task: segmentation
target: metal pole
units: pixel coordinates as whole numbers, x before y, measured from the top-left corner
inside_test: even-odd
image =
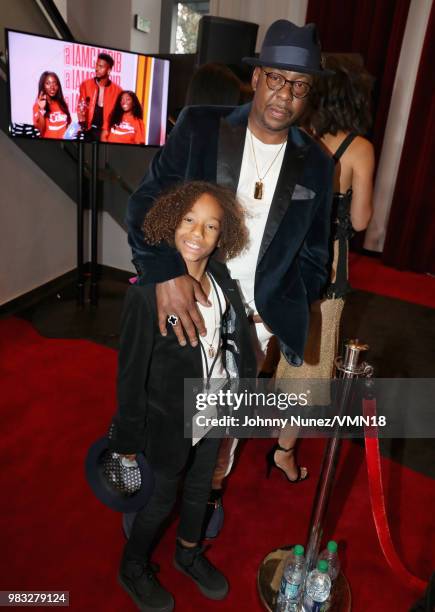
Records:
[[[82,142],[78,142],[78,155],[77,178],[77,306],[84,308],[84,243],[84,204],[83,189],[84,167],[84,145]]]
[[[316,564],[323,532],[323,523],[327,510],[334,481],[335,472],[338,460],[341,443],[337,426],[325,449],[322,466],[317,485],[310,522],[308,543],[306,549],[306,575]],[[357,340],[351,340],[346,343],[346,350],[344,359],[338,358],[336,362],[339,378],[345,380],[340,387],[340,395],[337,404],[337,415],[342,416],[347,406],[354,378],[371,374],[372,368],[364,362],[359,365],[360,353],[369,349],[368,345],[362,344]],[[299,605],[302,606],[302,600]]]
[[[97,261],[98,257],[98,148],[99,142],[92,142],[92,159],[91,188],[91,245],[91,275],[90,298],[91,305],[96,306],[98,303],[98,292],[97,271],[98,265]]]

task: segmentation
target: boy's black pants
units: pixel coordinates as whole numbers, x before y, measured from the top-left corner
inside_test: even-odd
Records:
[[[189,464],[184,481],[180,519],[177,534],[179,538],[194,543],[200,540],[203,523],[211,487],[211,482],[216,463],[217,455],[221,440],[204,438],[193,448],[189,439],[183,440],[180,450],[178,465],[171,461],[169,465],[158,465],[153,462],[153,457],[146,456],[155,474],[155,488],[147,505],[139,511],[133,524],[131,535],[124,549],[123,562],[134,560],[143,562],[148,560],[153,543],[164,520],[168,517],[175,503],[179,481],[187,464]]]

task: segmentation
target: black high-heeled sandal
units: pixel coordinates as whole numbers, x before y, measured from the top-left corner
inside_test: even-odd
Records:
[[[291,479],[283,468],[276,464],[275,459],[275,452],[278,450],[287,453],[294,450],[295,446],[288,449],[282,448],[277,442],[268,452],[266,456],[266,477],[269,478],[272,468],[276,468],[283,472],[284,475],[289,482],[294,484],[305,480],[309,477],[308,470],[304,476],[301,475],[301,468],[296,461],[297,475],[297,479]]]

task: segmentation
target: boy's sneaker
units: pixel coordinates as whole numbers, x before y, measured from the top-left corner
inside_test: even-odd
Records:
[[[197,546],[190,548],[184,547],[177,541],[174,563],[175,567],[194,581],[205,596],[211,599],[218,600],[225,598],[228,592],[229,588],[228,582],[222,573],[217,570],[207,558],[203,554],[204,550],[201,546]]]
[[[174,608],[174,600],[171,594],[162,587],[155,576],[158,567],[153,564],[146,565],[135,561],[130,561],[121,563],[118,579],[121,585],[131,597],[142,612],[171,612]]]

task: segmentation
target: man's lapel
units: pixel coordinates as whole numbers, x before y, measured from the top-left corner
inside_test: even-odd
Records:
[[[221,118],[220,122],[218,148],[217,167],[216,179],[218,184],[230,188],[235,192],[237,191],[245,141],[247,128],[246,124],[232,125],[224,118]]]
[[[288,140],[280,172],[272,201],[261,244],[257,263],[257,267],[274,237],[283,217],[287,211],[289,205],[296,185],[302,173],[306,156],[309,148],[308,146],[300,147],[296,146],[292,140],[290,134]]]

